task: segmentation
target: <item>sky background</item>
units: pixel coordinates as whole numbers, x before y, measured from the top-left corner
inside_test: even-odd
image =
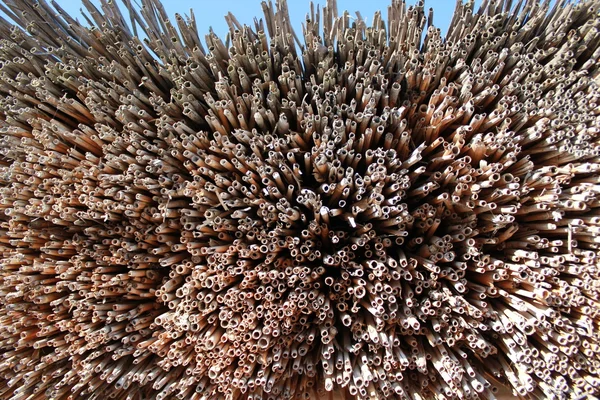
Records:
[[[253,26],[253,18],[263,16],[260,0],[162,0],[169,17],[173,18],[175,13],[188,14],[191,7],[194,11],[198,28],[201,35],[208,33],[210,26],[223,40],[227,32],[227,26],[224,17],[230,10],[241,23]],[[361,15],[370,23],[375,12],[381,10],[385,21],[387,21],[387,8],[392,0],[338,0],[338,11],[348,10],[351,16],[355,16],[355,11],[360,11]],[[442,34],[445,35],[448,26],[455,6],[455,0],[425,0],[426,8],[434,7],[434,25],[442,29]],[[310,0],[288,0],[288,7],[294,28],[300,36],[301,32],[301,25],[309,9]],[[81,22],[85,21],[81,16],[80,10],[82,6],[81,0],[56,0],[59,5]],[[326,0],[315,0],[315,5],[325,6]],[[408,5],[414,5],[417,0],[407,0]],[[99,8],[100,0],[91,0]],[[135,5],[136,0],[132,0]]]

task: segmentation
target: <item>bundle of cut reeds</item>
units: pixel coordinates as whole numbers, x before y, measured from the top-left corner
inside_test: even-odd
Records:
[[[123,1],[125,13],[112,0],[101,0],[101,9],[84,0],[86,22],[80,24],[53,1],[1,0],[0,8],[8,19],[0,19],[0,399],[258,399],[493,398],[500,388],[524,398],[580,398],[600,392],[600,72],[600,1],[556,2],[485,0],[479,10],[459,0],[446,36],[432,24],[433,10],[395,0],[387,9],[387,23],[379,12],[368,25],[360,14],[339,13],[334,0],[321,10],[311,6],[301,36],[293,31],[285,0],[263,4],[265,16],[252,27],[242,26],[231,13],[226,17],[230,30],[225,42],[211,32],[202,40],[193,15],[169,20],[159,0]]]

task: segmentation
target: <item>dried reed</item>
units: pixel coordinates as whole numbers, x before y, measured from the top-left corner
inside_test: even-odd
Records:
[[[86,26],[65,13],[55,1],[2,0],[0,9],[18,25],[0,19],[0,399],[193,399],[492,398],[501,387],[522,398],[578,398],[599,393],[600,381],[600,78],[599,1],[557,2],[486,0],[479,10],[459,0],[446,37],[432,23],[433,11],[394,0],[389,7],[387,23],[378,12],[369,26],[360,15],[338,14],[335,0],[321,10],[312,6],[299,36],[292,30],[285,0],[263,4],[265,18],[249,28],[228,14],[229,34],[225,42],[212,33],[201,40],[193,14],[170,22],[159,0],[141,0],[141,9],[124,0],[126,14],[112,0],[102,0],[101,10],[86,0]]]

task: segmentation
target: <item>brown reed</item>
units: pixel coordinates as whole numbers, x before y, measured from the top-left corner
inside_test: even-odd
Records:
[[[125,14],[113,0],[101,0],[101,9],[84,0],[86,25],[79,23],[53,1],[1,0],[0,8],[14,23],[0,19],[0,399],[313,399],[410,399],[493,398],[502,389],[521,398],[580,398],[599,394],[600,382],[600,53],[598,0],[556,2],[485,0],[479,10],[459,0],[447,34],[443,36],[422,1],[413,6],[392,0],[386,22],[379,12],[368,25],[360,14],[339,13],[334,0],[321,10],[311,5],[301,36],[293,31],[285,0],[263,4],[265,18],[243,27],[231,13],[226,18],[230,28],[225,42],[212,32],[201,39],[193,13],[170,22],[159,0],[141,0],[141,9],[124,0]]]

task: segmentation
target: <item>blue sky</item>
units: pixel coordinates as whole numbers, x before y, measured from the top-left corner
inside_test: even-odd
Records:
[[[220,37],[224,38],[227,32],[227,26],[224,17],[230,10],[242,24],[252,25],[253,17],[262,17],[261,0],[216,0],[212,1],[198,0],[162,0],[168,14],[172,18],[175,13],[184,14],[189,14],[190,7],[194,10],[200,34],[208,33],[209,25]],[[392,0],[372,0],[368,1],[348,0],[338,0],[338,11],[348,10],[352,16],[355,11],[360,11],[363,17],[370,22],[376,10],[381,10],[385,19],[387,16],[387,7]],[[426,8],[434,7],[434,24],[441,29],[444,35],[453,13],[455,4],[455,0],[425,0]],[[300,33],[300,27],[309,8],[309,0],[288,0],[290,15],[295,28]],[[82,6],[81,0],[56,0],[58,4],[75,17],[82,21],[80,10]],[[313,3],[324,5],[326,0],[317,0]],[[408,5],[415,4],[416,0],[407,0]],[[92,0],[93,4],[99,5],[100,0]]]

